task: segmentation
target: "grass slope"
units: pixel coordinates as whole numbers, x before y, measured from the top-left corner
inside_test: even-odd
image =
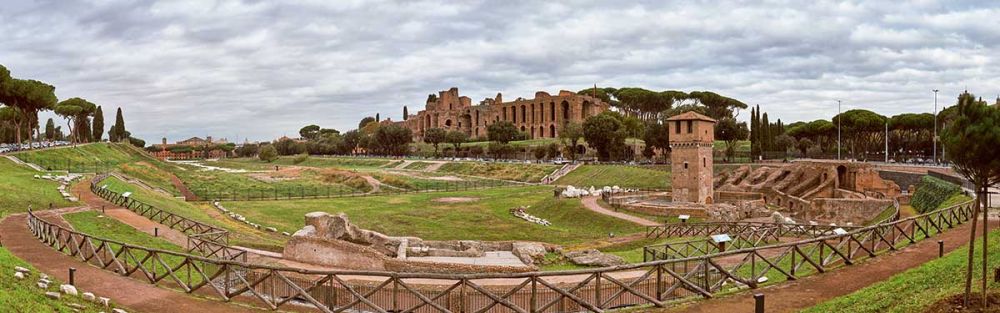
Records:
[[[16,257],[4,248],[0,248],[0,286],[0,312],[81,312],[66,305],[72,303],[84,306],[86,308],[83,312],[101,312],[107,309],[82,300],[82,298],[64,295],[61,300],[53,300],[46,297],[44,291],[35,286],[39,278],[39,271],[26,262]],[[17,265],[31,270],[30,276],[23,280],[18,280],[12,276]],[[49,291],[58,291],[58,286],[62,283],[50,277],[53,281],[49,286]]]
[[[657,188],[661,189],[670,187],[670,173],[666,171],[655,170],[632,166],[610,165],[584,165],[557,180],[554,184],[561,185],[586,186],[594,186],[599,188],[605,186],[617,186],[633,188]]]
[[[606,237],[609,232],[624,234],[642,232],[643,228],[634,224],[592,212],[582,207],[579,199],[557,199],[552,197],[550,186],[532,186],[456,192],[442,192],[357,198],[282,201],[278,202],[226,202],[226,207],[253,220],[276,227],[283,231],[293,232],[303,226],[303,217],[306,213],[318,211],[333,213],[345,212],[353,222],[361,227],[396,236],[416,236],[428,240],[524,240],[541,241],[559,244],[576,243]],[[523,205],[530,205],[528,213],[551,221],[553,225],[548,227],[526,222],[511,215],[508,210]],[[443,197],[476,197],[479,201],[459,203],[443,203],[434,200]]]
[[[68,170],[74,172],[93,172],[114,170],[124,174],[141,180],[153,186],[178,195],[179,193],[171,183],[169,170],[177,167],[150,157],[134,146],[114,143],[94,143],[80,146],[20,152],[15,155],[20,159],[54,170]]]
[[[941,258],[931,261],[920,266],[895,275],[888,279],[850,294],[832,299],[805,310],[802,312],[852,312],[856,313],[871,312],[921,312],[940,299],[963,292],[964,288],[964,271],[967,259],[968,245],[953,251]],[[980,285],[982,252],[980,239],[976,245],[981,248],[975,251],[975,285]],[[989,268],[1000,266],[1000,249],[991,248],[989,254]],[[1000,243],[1000,231],[991,231],[989,245],[996,248]],[[1000,286],[990,278],[989,288],[994,289]]]
[[[538,182],[545,176],[558,169],[561,166],[549,164],[504,163],[466,162],[451,162],[441,166],[437,171],[439,173],[446,173],[484,177],[497,179],[518,181],[525,182]]]
[[[54,181],[32,178],[36,175],[44,174],[24,166],[20,166],[5,158],[0,157],[0,194],[0,216],[20,212],[26,212],[29,205],[36,209],[45,209],[51,203],[56,207],[64,207],[71,206],[75,203],[64,200],[56,188],[60,185]]]
[[[120,193],[127,191],[132,192],[132,198],[151,205],[159,209],[204,223],[227,229],[231,232],[230,239],[232,244],[270,250],[279,250],[285,240],[274,234],[267,233],[251,228],[221,215],[214,216],[208,213],[216,210],[206,203],[194,203],[148,191],[126,183],[113,177],[109,177],[100,183],[107,184],[109,189]]]

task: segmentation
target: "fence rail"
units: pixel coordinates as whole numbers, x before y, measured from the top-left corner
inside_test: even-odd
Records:
[[[322,312],[577,312],[581,311],[600,312],[634,306],[667,306],[667,301],[689,297],[711,297],[717,293],[746,287],[755,288],[762,277],[769,277],[775,281],[796,279],[804,275],[819,273],[909,245],[967,221],[972,215],[971,204],[964,203],[947,208],[887,223],[855,229],[840,235],[827,235],[795,242],[739,249],[693,257],[655,261],[616,267],[553,272],[461,274],[443,274],[366,271],[325,271],[261,265],[146,248],[100,238],[67,229],[40,219],[28,210],[28,225],[34,235],[47,245],[90,264],[159,285],[177,288],[189,293],[201,290],[214,298],[227,301],[242,296],[271,309],[293,305],[312,308]]]
[[[748,234],[773,230],[775,235],[779,237],[805,237],[812,238],[831,235],[835,229],[840,228],[847,230],[860,229],[860,226],[841,226],[798,224],[792,224],[761,222],[702,222],[698,223],[672,223],[656,226],[646,226],[646,238],[704,237],[716,234]]]
[[[130,197],[125,196],[98,184],[109,176],[109,174],[102,174],[94,177],[91,181],[91,191],[100,197],[114,204],[128,209],[155,222],[179,231],[187,236],[188,252],[196,252],[205,256],[223,258],[234,260],[246,260],[246,251],[229,247],[229,231],[182,216],[165,211]]]

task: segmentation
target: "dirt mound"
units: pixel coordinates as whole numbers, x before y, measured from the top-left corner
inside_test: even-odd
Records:
[[[298,167],[284,167],[286,168],[280,168],[278,171],[260,172],[248,174],[251,178],[266,182],[271,182],[288,180],[292,180],[298,178],[302,175],[302,168]]]
[[[481,199],[473,197],[443,197],[441,198],[437,198],[432,200],[433,202],[444,203],[462,203],[475,202]]]

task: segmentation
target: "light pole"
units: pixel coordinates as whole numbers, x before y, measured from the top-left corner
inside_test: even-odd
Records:
[[[937,108],[937,95],[939,91],[937,88],[933,90],[934,96],[934,113],[933,148],[933,158],[934,164],[938,164],[937,153],[937,140],[938,142],[937,133],[937,115],[938,117]]]
[[[839,116],[841,113],[841,100],[837,99],[839,100],[835,100],[838,102],[838,113],[837,117],[838,123],[837,127],[838,133],[837,150],[838,160],[842,159],[841,158],[841,119],[843,119]]]

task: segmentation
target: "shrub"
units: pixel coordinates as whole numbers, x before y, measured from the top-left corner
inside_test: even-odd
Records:
[[[276,148],[272,145],[267,145],[261,148],[258,156],[260,160],[267,162],[271,162],[275,161],[278,157],[278,153]]]
[[[922,213],[932,211],[936,209],[950,197],[961,192],[960,186],[951,183],[940,179],[929,176],[923,176],[911,200],[911,204],[918,212]]]
[[[293,164],[299,164],[304,162],[308,159],[309,155],[307,153],[303,153],[295,156],[293,160],[292,159]]]

